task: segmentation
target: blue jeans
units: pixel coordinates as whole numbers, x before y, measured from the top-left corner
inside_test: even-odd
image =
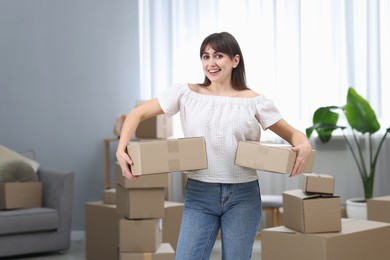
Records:
[[[231,184],[209,183],[188,179],[186,187],[186,194],[185,205],[176,254],[176,260],[193,260],[209,259],[219,230],[221,230],[222,252],[222,260],[246,260],[251,258],[253,245],[260,222],[261,214],[261,199],[258,181],[254,181],[246,183]]]

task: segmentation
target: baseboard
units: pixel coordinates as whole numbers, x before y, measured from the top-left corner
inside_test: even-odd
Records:
[[[79,241],[84,240],[85,236],[85,231],[79,230],[74,230],[72,231],[71,232],[71,240],[74,241]]]

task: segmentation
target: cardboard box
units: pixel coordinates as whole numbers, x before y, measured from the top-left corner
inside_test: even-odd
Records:
[[[103,203],[106,204],[110,204],[115,205],[116,203],[116,189],[114,188],[110,188],[112,189],[107,189],[103,191]]]
[[[390,248],[388,244],[390,240],[390,224],[365,220],[347,219],[343,219],[341,232],[314,234],[304,234],[282,226],[262,230],[262,260],[279,260],[283,259],[294,260],[347,260],[351,259],[356,260],[365,260],[369,259],[382,260],[390,259]]]
[[[131,166],[132,174],[136,176],[141,175],[163,173],[201,169],[207,168],[207,164],[206,145],[203,137],[196,137],[192,138],[186,138],[137,142],[132,142],[127,146],[127,150],[135,165]]]
[[[0,182],[0,209],[10,209],[27,208],[42,207],[42,182]]]
[[[138,126],[135,133],[135,137],[141,139],[149,139],[147,138],[154,139],[158,139],[167,138],[173,135],[173,123],[172,118],[170,118],[163,114],[164,115],[160,115],[153,117],[141,122]]]
[[[86,258],[90,260],[97,260],[118,259],[119,231],[119,221],[120,217],[117,213],[115,205],[104,204],[101,200],[94,202],[87,202],[85,205],[85,236]]]
[[[235,163],[237,165],[247,167],[254,169],[277,173],[290,174],[293,168],[296,156],[295,152],[290,151],[291,147],[290,145],[280,144],[276,144],[264,142],[246,141],[241,141],[238,145],[236,154]],[[309,158],[305,164],[303,172],[306,173],[311,173],[313,170],[315,158],[315,151],[313,150],[312,154]]]
[[[139,177],[139,178],[131,180],[123,176],[119,165],[116,165],[116,182],[122,186],[123,187],[128,189],[145,188],[169,188],[170,178],[170,177],[169,173],[165,174],[161,174],[145,175]]]
[[[130,220],[123,218],[119,222],[119,238],[119,249],[120,253],[148,252],[153,252],[157,251],[160,246],[162,242],[162,219],[152,219]]]
[[[370,220],[384,222],[390,223],[390,195],[387,196],[375,197],[371,199],[367,200],[367,216],[368,220]]]
[[[140,253],[120,253],[120,260],[175,260],[175,252],[172,247],[169,243],[162,243],[156,252]]]
[[[173,248],[176,251],[178,239],[181,226],[182,217],[184,208],[184,203],[168,201],[165,201],[164,206],[163,230],[163,242],[169,243]]]
[[[141,219],[162,218],[164,215],[165,188],[156,188],[134,189],[127,189],[118,184],[117,183],[116,190],[116,203],[118,214],[129,219]]]
[[[148,119],[141,122],[140,123],[137,128],[135,133],[135,137],[140,139],[147,138],[156,139],[163,138],[167,138],[173,135],[173,122],[172,118],[168,117],[164,114],[163,114]],[[138,106],[148,101],[146,100],[138,100],[136,105]]]
[[[292,190],[283,192],[283,224],[288,227],[300,232],[305,233],[337,232],[341,230],[341,221],[340,198],[336,196],[316,194],[310,195],[304,193],[301,189]]]
[[[303,173],[303,191],[307,193],[333,194],[334,193],[335,179],[333,176],[322,174],[309,173],[305,173],[304,175]]]

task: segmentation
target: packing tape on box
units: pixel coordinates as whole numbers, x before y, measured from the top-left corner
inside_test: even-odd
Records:
[[[144,253],[143,256],[143,260],[152,260],[152,253]]]
[[[168,164],[169,170],[170,172],[179,171],[180,171],[180,160],[178,159],[171,159],[173,160],[168,160]]]
[[[268,154],[268,150],[266,149],[261,148],[263,147],[258,147],[256,152],[255,167],[255,168],[260,169],[260,168],[263,169],[264,167],[264,163],[261,162],[263,158],[262,157],[267,155]]]
[[[179,151],[179,144],[178,140],[169,140],[167,141],[168,153],[178,153]]]
[[[168,153],[171,155],[169,156],[174,158],[168,160],[168,165],[170,173],[171,172],[176,171],[180,171],[180,160],[176,157],[178,157],[179,149],[179,144],[178,140],[168,140],[167,143]]]

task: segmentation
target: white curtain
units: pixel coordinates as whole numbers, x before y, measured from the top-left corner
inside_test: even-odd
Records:
[[[140,0],[142,64],[142,99],[148,99],[177,82],[203,82],[203,76],[199,55],[199,48],[202,41],[206,36],[214,32],[227,31],[233,34],[240,44],[245,59],[248,84],[252,89],[273,99],[288,122],[302,131],[311,124],[311,117],[316,108],[323,105],[345,105],[348,86],[353,86],[362,95],[370,101],[379,118],[383,128],[390,126],[390,103],[387,99],[390,95],[390,48],[390,0],[247,0],[243,1],[227,0]],[[299,179],[286,181],[285,176],[262,173],[263,192],[278,194],[282,191],[299,185]],[[272,134],[263,133],[263,137],[276,140]]]

